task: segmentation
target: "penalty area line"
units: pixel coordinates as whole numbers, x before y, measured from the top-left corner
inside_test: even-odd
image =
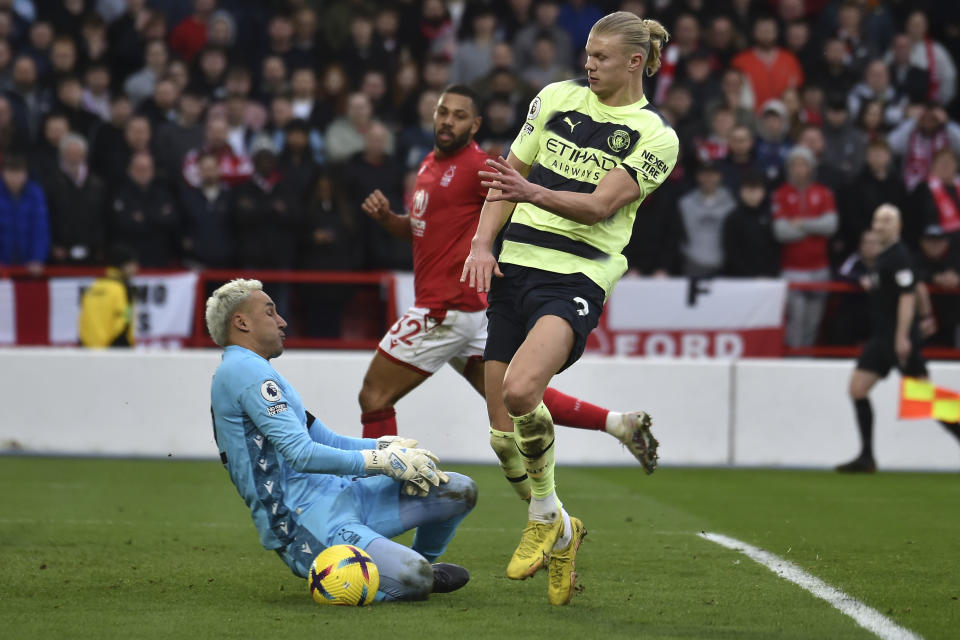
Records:
[[[808,573],[796,565],[762,549],[724,535],[711,532],[699,532],[698,536],[732,550],[740,552],[767,568],[782,578],[796,584],[816,597],[825,601],[855,621],[858,625],[885,640],[922,640],[921,636],[899,625],[876,610]]]

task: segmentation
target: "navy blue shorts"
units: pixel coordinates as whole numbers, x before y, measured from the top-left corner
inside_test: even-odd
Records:
[[[563,371],[579,359],[583,353],[588,335],[598,324],[605,298],[603,289],[583,274],[560,274],[512,264],[500,264],[504,278],[494,277],[488,297],[488,334],[483,359],[509,363],[539,318],[546,315],[559,316],[570,325],[574,334],[574,343],[568,358],[559,371]]]

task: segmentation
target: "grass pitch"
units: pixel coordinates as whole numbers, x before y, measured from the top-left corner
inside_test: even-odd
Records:
[[[503,571],[525,521],[525,510],[495,467],[450,467],[475,477],[481,490],[477,508],[465,521],[444,559],[468,566],[473,579],[463,590],[419,603],[381,604],[361,609],[323,607],[312,603],[304,581],[293,576],[275,554],[261,549],[246,509],[218,462],[0,457],[0,638],[314,638],[517,638],[873,638],[846,616],[744,556],[697,537],[701,530],[723,533],[781,556],[926,638],[953,638],[960,634],[960,486],[955,475],[891,473],[859,478],[820,472],[664,468],[648,478],[637,468],[559,468],[559,490],[570,512],[582,518],[589,532],[576,560],[582,588],[568,608],[548,605],[545,573],[523,582],[508,581]]]

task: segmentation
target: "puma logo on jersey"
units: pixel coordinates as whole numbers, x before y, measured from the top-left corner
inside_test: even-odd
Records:
[[[564,117],[564,122],[570,127],[570,131],[572,134],[576,126],[580,124],[583,121],[578,121],[575,123],[568,117]]]

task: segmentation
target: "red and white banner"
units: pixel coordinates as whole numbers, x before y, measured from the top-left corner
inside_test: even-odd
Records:
[[[729,358],[744,357],[779,357],[781,353],[787,281],[772,279],[729,279],[693,280],[676,278],[660,279],[624,277],[610,296],[599,324],[588,340],[587,352],[595,354],[640,356]],[[413,274],[397,274],[395,281],[398,315],[414,304]]]
[[[78,318],[83,291],[93,282],[94,277],[65,277],[39,280],[0,281],[0,344],[56,345],[60,346],[78,344]],[[192,335],[195,292],[198,276],[191,272],[164,275],[135,276],[132,282],[132,292],[134,300],[134,330],[137,343],[141,345],[162,344],[177,346]]]
[[[653,279],[628,277],[621,280],[609,298],[597,329],[591,334],[587,347],[587,352],[614,355],[727,358],[746,357],[776,357],[781,355],[787,281],[771,279]]]

